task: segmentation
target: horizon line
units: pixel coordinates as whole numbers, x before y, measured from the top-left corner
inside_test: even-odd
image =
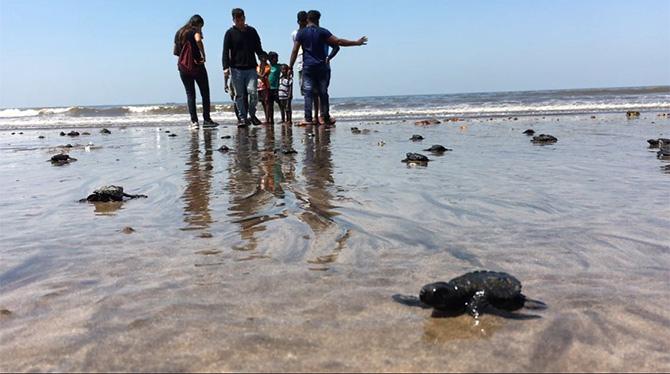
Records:
[[[420,96],[451,95],[474,94],[497,93],[511,93],[534,92],[565,91],[611,90],[618,89],[633,89],[637,88],[641,89],[660,88],[668,88],[670,91],[670,84],[658,84],[654,85],[630,86],[584,87],[564,88],[525,90],[503,90],[481,91],[469,91],[445,93],[429,93],[407,94],[383,95],[353,96],[331,96],[331,99],[357,99],[370,98],[393,97]],[[164,102],[160,103],[154,102],[152,103],[115,104],[71,105],[50,106],[10,107],[0,106],[0,110],[15,109],[41,109],[60,108],[83,107],[97,107],[128,106],[149,106],[154,105],[177,104],[182,102]],[[234,101],[212,101],[212,103],[231,103]]]

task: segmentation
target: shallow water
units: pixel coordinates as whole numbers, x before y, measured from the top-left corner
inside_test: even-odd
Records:
[[[640,119],[627,121],[624,114],[535,118],[476,120],[421,127],[402,121],[340,123],[330,131],[293,127],[238,129],[233,126],[197,133],[178,126],[111,128],[112,135],[93,134],[72,139],[58,136],[59,130],[24,130],[22,135],[1,131],[0,258],[0,371],[667,371],[670,366],[670,287],[670,161],[658,160],[645,139],[670,135],[670,120],[645,113]],[[392,294],[416,294],[424,283],[448,279],[475,269],[505,270],[522,280],[525,294],[550,305],[533,320],[507,320],[496,316],[432,318],[430,311],[395,303]],[[150,197],[114,205],[76,202],[104,184],[117,184]],[[454,150],[432,158],[427,167],[412,167],[400,162],[406,152],[415,152],[438,143]],[[75,145],[69,153],[79,161],[58,168],[45,161],[66,143]],[[536,147],[521,132],[529,127],[559,137],[556,144]],[[372,130],[369,135],[352,135],[349,126]],[[283,155],[274,148],[292,146],[298,154]],[[423,134],[424,142],[409,142],[411,134]],[[215,150],[224,143],[232,149],[226,155]],[[135,232],[121,233],[129,225]]]

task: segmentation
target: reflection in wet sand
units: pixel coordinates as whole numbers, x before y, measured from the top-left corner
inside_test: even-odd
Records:
[[[429,343],[449,343],[455,340],[489,338],[507,322],[503,319],[492,316],[482,316],[476,319],[468,315],[460,315],[462,316],[447,318],[429,318],[424,322],[423,329],[423,341]]]
[[[194,130],[191,134],[188,160],[186,164],[187,168],[184,173],[187,184],[184,192],[183,199],[185,203],[184,210],[186,227],[182,230],[195,230],[208,229],[212,222],[210,208],[210,196],[212,176],[212,131],[203,131],[204,145],[204,155],[201,159],[199,132]]]

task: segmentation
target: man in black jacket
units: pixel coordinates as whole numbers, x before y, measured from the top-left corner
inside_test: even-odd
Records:
[[[245,15],[243,9],[236,8],[231,11],[234,25],[227,31],[224,38],[222,60],[225,78],[231,76],[235,94],[235,100],[241,120],[240,126],[248,126],[251,121],[257,126],[261,123],[255,115],[258,100],[257,83],[257,69],[256,54],[261,61],[261,70],[265,66],[266,54],[262,48],[260,38],[256,30],[245,23]],[[245,104],[245,99],[248,95],[248,108]]]

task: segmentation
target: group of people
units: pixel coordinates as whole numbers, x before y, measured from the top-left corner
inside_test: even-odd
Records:
[[[298,12],[297,19],[299,28],[292,33],[293,45],[289,64],[280,64],[277,52],[266,53],[262,47],[260,37],[255,28],[246,24],[245,11],[236,7],[232,12],[233,25],[224,36],[222,60],[224,75],[225,89],[234,101],[235,113],[240,127],[263,124],[256,116],[256,108],[260,98],[264,111],[265,123],[274,125],[274,105],[278,103],[283,123],[292,124],[291,102],[293,94],[293,68],[296,62],[301,93],[304,97],[304,116],[303,125],[331,125],[336,121],[330,116],[328,88],[330,83],[330,62],[338,52],[341,46],[359,46],[367,44],[367,36],[354,41],[339,38],[320,26],[320,12],[315,10]],[[176,34],[174,40],[174,55],[178,56],[178,69],[187,94],[187,104],[191,119],[191,125],[196,128],[200,126],[197,115],[195,85],[199,86],[203,107],[203,128],[211,128],[219,125],[210,118],[210,95],[207,71],[205,67],[206,58],[203,40],[204,19],[195,14]]]

